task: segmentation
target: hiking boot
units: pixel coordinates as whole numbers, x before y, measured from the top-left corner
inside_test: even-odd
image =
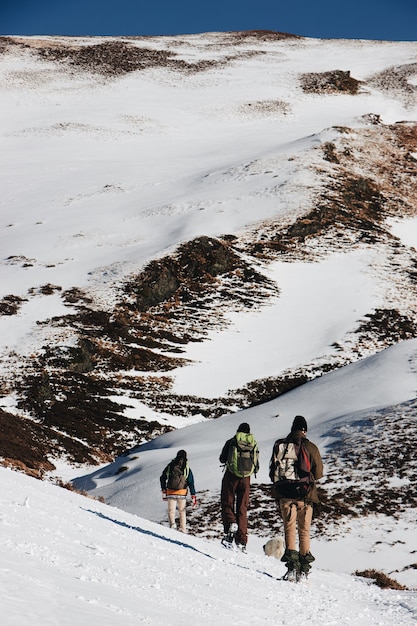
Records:
[[[235,539],[236,532],[238,531],[238,527],[237,523],[231,523],[228,530],[225,534],[221,542],[223,546],[231,548]]]
[[[247,553],[246,545],[245,544],[237,543],[236,545],[237,549],[243,553]]]
[[[293,550],[285,549],[284,555],[282,556],[280,560],[285,563],[290,562],[298,562],[299,560],[299,555],[297,551]]]
[[[315,561],[315,557],[309,552],[308,552],[304,555],[299,555],[300,569],[301,573],[305,574],[307,576],[311,568],[310,562],[311,563]]]
[[[222,545],[227,548],[232,548],[233,546],[233,544],[234,536],[229,533],[226,533],[223,537],[221,541]]]
[[[285,553],[281,559],[285,564],[287,568],[287,572],[284,576],[284,579],[289,580],[294,580],[298,581],[300,577],[301,573],[300,563],[299,558],[299,553],[295,550],[290,550],[286,549]]]

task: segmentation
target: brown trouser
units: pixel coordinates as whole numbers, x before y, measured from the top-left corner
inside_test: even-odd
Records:
[[[310,532],[313,510],[312,505],[303,501],[288,499],[280,499],[280,508],[281,514],[284,524],[284,529],[286,548],[289,550],[296,550],[296,536],[298,527],[299,553],[303,556],[310,551]]]
[[[247,545],[247,513],[249,505],[250,483],[250,477],[241,478],[237,477],[227,469],[222,479],[221,496],[221,500],[222,520],[225,532],[227,532],[231,523],[237,523],[238,527],[238,531],[236,535],[236,543]]]

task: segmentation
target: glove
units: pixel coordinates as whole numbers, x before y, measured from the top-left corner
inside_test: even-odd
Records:
[[[167,499],[167,492],[166,490],[162,490],[162,499],[165,500]]]
[[[197,504],[197,502],[196,495],[192,495],[192,507],[194,508]]]

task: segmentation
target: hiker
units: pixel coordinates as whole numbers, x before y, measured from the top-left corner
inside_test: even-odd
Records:
[[[222,542],[225,547],[233,547],[233,540],[239,549],[245,552],[248,539],[247,526],[247,511],[249,506],[250,480],[252,473],[256,474],[259,469],[258,457],[259,453],[257,443],[250,431],[250,426],[246,423],[241,423],[234,437],[226,441],[219,458],[221,463],[226,465],[221,487],[221,505],[222,519],[225,535]]]
[[[293,421],[290,434],[284,439],[278,439],[274,444],[270,463],[269,474],[274,486],[274,494],[279,504],[280,511],[284,526],[285,544],[286,548],[281,560],[286,563],[288,573],[294,571],[298,576],[302,574],[307,575],[311,568],[311,564],[315,559],[310,550],[310,530],[313,513],[313,506],[319,502],[315,481],[323,477],[323,465],[320,453],[316,445],[307,439],[307,422],[303,416],[297,415]],[[298,536],[299,550],[296,549],[296,538],[298,530]]]
[[[176,456],[164,469],[160,477],[160,482],[163,498],[168,504],[168,516],[170,528],[176,529],[176,508],[178,508],[180,532],[186,533],[186,500],[188,489],[190,490],[193,508],[197,504],[193,473],[190,468],[188,462],[186,450],[179,450]]]

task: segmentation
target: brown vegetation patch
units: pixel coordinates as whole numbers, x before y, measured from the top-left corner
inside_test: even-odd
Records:
[[[87,296],[85,292],[78,288],[74,287],[70,289],[63,292],[62,297],[64,301],[68,304],[91,304],[93,299]]]
[[[251,40],[256,41],[272,42],[277,41],[297,39],[298,40],[303,38],[298,35],[270,30],[264,30],[251,30],[226,33],[225,34],[229,42],[235,44],[246,43]]]
[[[350,76],[350,71],[334,70],[321,73],[314,73],[302,74],[300,78],[301,86],[304,92],[309,93],[321,94],[326,93],[340,93],[357,94],[360,86],[361,82]]]
[[[18,407],[42,419],[42,426],[51,430],[56,430],[68,439],[66,443],[66,451],[68,458],[74,462],[95,464],[97,459],[110,461],[116,454],[120,454],[125,450],[127,445],[136,445],[144,439],[144,433],[161,434],[166,430],[159,424],[138,418],[133,420],[123,415],[124,406],[114,402],[107,397],[112,393],[107,382],[87,375],[69,371],[55,372],[44,371],[28,376],[23,383],[20,392],[25,395]]]
[[[417,325],[415,320],[406,315],[401,314],[397,309],[381,309],[377,308],[374,312],[363,316],[368,319],[360,325],[356,331],[365,339],[370,336],[382,338],[390,344],[396,343],[400,341],[417,337]]]
[[[351,177],[343,179],[339,179],[329,191],[329,196],[324,203],[318,206],[292,224],[281,236],[281,242],[287,245],[291,244],[293,240],[303,242],[306,238],[319,236],[330,229],[337,228],[348,228],[360,235],[360,239],[369,238],[372,232],[374,236],[381,230],[379,225],[384,217],[383,211],[385,200],[379,189],[371,179],[360,177],[356,178]]]
[[[279,377],[269,377],[262,379],[252,381],[246,385],[241,389],[235,391],[230,394],[238,405],[243,408],[247,408],[258,405],[276,398],[306,383],[310,378],[305,370],[286,374]]]
[[[253,280],[259,283],[268,283],[267,279],[258,274],[243,261],[234,251],[231,245],[225,241],[203,236],[181,245],[175,255],[151,262],[140,275],[128,283],[125,288],[125,292],[135,297],[135,308],[139,311],[146,311],[155,306],[164,302],[173,304],[188,303],[201,293],[207,294],[207,290],[217,286],[215,278],[238,272],[245,281]]]
[[[372,580],[374,584],[383,589],[407,590],[406,586],[402,585],[382,572],[374,569],[370,569],[366,570],[360,571],[355,571],[353,575]]]
[[[0,439],[0,455],[3,459],[3,464],[9,466],[19,469],[31,475],[40,476],[46,471],[54,470],[54,467],[48,459],[49,445],[48,438],[48,434],[43,427],[35,422],[29,421],[0,409],[0,428],[2,435]]]
[[[132,72],[157,67],[166,67],[174,70],[192,72],[204,71],[217,65],[219,61],[207,60],[202,60],[195,63],[190,63],[178,58],[174,52],[163,49],[144,48],[127,41],[113,39],[98,44],[84,45],[69,45],[60,42],[53,45],[48,41],[25,39],[3,38],[3,49],[15,46],[28,49],[45,60],[67,64],[71,68],[75,68],[104,76],[108,78],[117,77]]]
[[[414,62],[385,69],[383,71],[376,74],[367,81],[369,85],[393,93],[406,100],[407,103],[411,103],[415,101],[415,95],[417,92],[417,86],[412,83],[409,79],[414,77],[417,73],[417,63]]]
[[[0,302],[0,315],[9,316],[16,315],[24,302],[27,300],[15,295],[8,295],[4,296]]]
[[[109,76],[114,76],[158,66],[166,66],[174,54],[164,50],[156,50],[137,47],[131,44],[120,41],[108,41],[103,43],[77,47],[70,47],[64,46],[57,48],[46,47],[37,49],[39,55],[47,60],[58,61],[64,61],[80,69]]]

